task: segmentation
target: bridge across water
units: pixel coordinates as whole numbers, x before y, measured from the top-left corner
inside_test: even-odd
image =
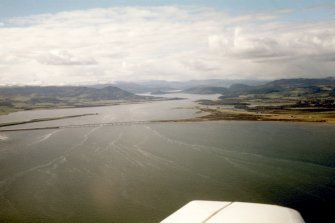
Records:
[[[0,132],[7,132],[35,130],[39,130],[56,129],[75,128],[90,127],[109,126],[123,126],[142,125],[154,123],[170,122],[174,122],[171,120],[156,120],[154,121],[131,121],[117,122],[99,123],[95,123],[81,124],[75,125],[55,126],[38,127],[34,128],[25,128],[5,129],[0,129]]]

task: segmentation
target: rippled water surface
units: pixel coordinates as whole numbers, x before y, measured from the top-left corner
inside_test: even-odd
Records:
[[[264,122],[223,121],[219,122],[187,123],[163,123],[121,126],[96,125],[92,127],[68,128],[53,130],[22,131],[0,133],[0,222],[130,222],[143,223],[158,222],[189,201],[197,199],[257,202],[277,204],[297,208],[308,222],[323,222],[315,218],[332,214],[329,209],[334,208],[335,194],[335,127],[331,125]],[[46,117],[90,113],[99,113],[98,115],[62,120],[28,124],[14,127],[39,127],[57,125],[100,123],[124,121],[187,118],[200,115],[188,107],[195,106],[190,100],[173,101],[94,108],[71,109],[20,112],[0,117],[1,122]]]

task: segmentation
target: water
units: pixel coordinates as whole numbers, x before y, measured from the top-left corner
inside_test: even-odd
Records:
[[[189,201],[198,199],[255,202],[277,204],[298,209],[307,222],[322,222],[319,217],[331,216],[335,200],[335,125],[265,122],[223,121],[221,122],[187,123],[162,123],[127,126],[100,126],[51,130],[25,131],[6,133],[0,133],[0,222],[132,222],[143,223],[158,222]],[[22,119],[97,112],[99,115],[23,125],[33,127],[56,125],[99,123],[118,121],[184,118],[196,116],[195,110],[189,109],[193,100],[175,101],[93,108],[52,110],[21,112],[1,117],[3,122]]]

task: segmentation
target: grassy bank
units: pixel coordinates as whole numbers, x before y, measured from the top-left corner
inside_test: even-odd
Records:
[[[204,121],[227,120],[238,120],[261,121],[275,121],[298,122],[311,122],[335,124],[335,111],[309,111],[296,109],[288,110],[278,110],[276,111],[272,110],[268,110],[260,112],[255,112],[239,110],[235,110],[222,108],[202,108],[199,110],[210,114],[197,118],[192,119],[195,121]]]

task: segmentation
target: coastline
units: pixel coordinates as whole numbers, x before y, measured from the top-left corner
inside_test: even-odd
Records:
[[[99,115],[97,114],[88,114],[69,116],[58,117],[42,119],[36,119],[23,122],[9,123],[6,125],[0,123],[0,132],[30,131],[33,130],[44,130],[53,129],[81,127],[106,126],[122,126],[150,124],[161,123],[183,123],[200,122],[223,121],[273,121],[282,122],[319,123],[335,125],[335,112],[327,112],[326,114],[314,113],[292,113],[285,111],[281,111],[281,113],[262,113],[262,114],[244,111],[239,111],[227,109],[221,109],[199,108],[200,109],[199,113],[210,113],[203,116],[193,118],[185,119],[157,120],[138,121],[116,122],[103,123],[89,124],[75,125],[61,126],[51,126],[31,128],[1,129],[1,127],[26,124],[27,123],[48,121],[92,115]]]
[[[331,110],[309,109],[303,108],[291,109],[283,108],[279,109],[274,107],[267,107],[263,106],[262,109],[239,109],[216,105],[207,106],[203,105],[188,107],[188,109],[192,109],[197,115],[197,117],[193,117],[181,119],[158,119],[154,120],[130,121],[113,122],[90,124],[95,126],[102,125],[134,125],[156,123],[170,123],[219,121],[223,121],[227,120],[234,121],[266,121],[289,122],[321,123],[328,124],[335,124],[335,111]],[[94,115],[98,115],[98,113],[88,113],[84,114],[43,118],[38,118],[24,121],[0,123],[0,132],[17,131],[39,130],[46,129],[70,128],[75,126],[77,127],[81,127],[89,126],[85,124],[79,125],[57,126],[59,125],[33,128],[4,128],[6,127],[22,125],[32,123],[57,120],[73,118]],[[128,101],[128,103],[121,103],[124,104],[144,103],[144,101]],[[48,108],[51,109],[60,109],[58,108]],[[100,105],[103,106],[111,106],[109,105]],[[178,107],[179,109],[186,107]],[[153,102],[152,100],[146,102]],[[120,101],[119,104],[113,104],[116,105],[120,105]]]
[[[3,127],[19,125],[31,123],[41,122],[48,121],[58,120],[65,119],[80,117],[95,115],[98,115],[98,113],[89,113],[87,114],[73,115],[69,116],[53,117],[47,118],[33,119],[25,121],[14,122],[0,123],[0,128]]]
[[[219,108],[200,108],[199,112],[204,113],[208,113],[210,114],[195,118],[189,120],[192,121],[216,121],[225,120],[248,121],[271,121],[294,122],[322,123],[335,124],[335,111],[317,112],[309,112],[298,110],[282,110],[274,111],[254,112],[239,110],[235,110]]]

